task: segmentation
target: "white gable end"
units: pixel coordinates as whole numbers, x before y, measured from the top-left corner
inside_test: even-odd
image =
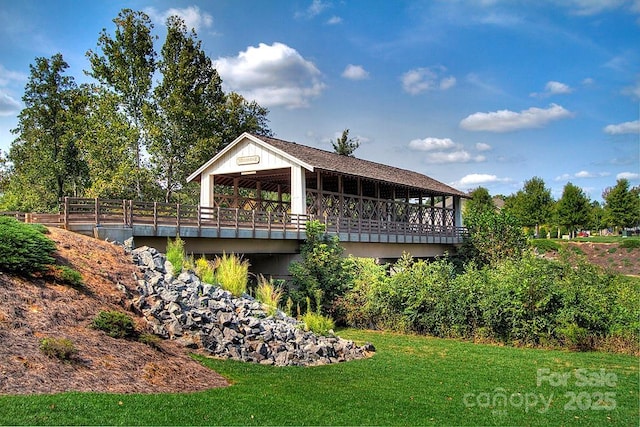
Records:
[[[203,171],[203,175],[212,174],[219,174],[245,172],[274,169],[288,167],[292,167],[292,162],[281,155],[266,147],[258,144],[250,139],[246,138],[219,157],[216,162]]]

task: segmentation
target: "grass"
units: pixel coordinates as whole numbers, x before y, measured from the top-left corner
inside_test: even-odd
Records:
[[[215,261],[217,266],[215,272],[215,278],[222,288],[231,292],[234,296],[239,297],[247,291],[248,272],[250,265],[248,260],[234,254],[228,255],[225,253],[220,257],[216,257]]]
[[[197,357],[205,364],[231,380],[232,387],[188,394],[130,394],[66,393],[54,395],[0,396],[0,424],[25,425],[354,425],[638,425],[638,359],[630,356],[596,353],[576,353],[493,346],[414,336],[347,330],[340,335],[359,341],[372,341],[378,350],[373,358],[342,364],[309,368],[279,368]],[[579,387],[573,375],[567,385],[552,387],[549,380],[537,385],[537,369],[547,369],[558,377],[585,368],[587,374],[616,374],[615,387]],[[585,409],[588,397],[606,393],[614,393],[615,410],[580,409],[571,399],[571,393],[584,393],[580,405]],[[487,392],[491,397],[502,391],[512,398],[513,405],[502,408],[479,407],[476,398]],[[517,405],[525,395],[530,398],[534,394],[552,398],[548,412],[541,403],[526,409]]]

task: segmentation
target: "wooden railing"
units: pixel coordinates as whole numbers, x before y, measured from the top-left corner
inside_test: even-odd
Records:
[[[235,229],[237,238],[239,230],[266,230],[270,237],[272,231],[293,232],[303,240],[307,221],[315,219],[326,225],[326,231],[331,234],[347,234],[357,241],[359,236],[386,236],[390,235],[411,237],[424,236],[460,238],[466,230],[460,227],[449,227],[426,224],[328,216],[291,214],[287,212],[248,210],[236,208],[208,207],[168,203],[68,197],[61,202],[61,214],[20,214],[16,212],[6,213],[26,222],[40,222],[49,225],[57,225],[70,229],[80,225],[133,227],[134,226],[148,226],[157,231],[160,226],[187,227],[225,229]]]

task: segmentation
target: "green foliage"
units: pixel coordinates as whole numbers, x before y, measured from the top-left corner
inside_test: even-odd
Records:
[[[161,349],[160,345],[161,339],[161,338],[154,334],[148,333],[141,333],[138,338],[138,342],[142,343],[151,347],[157,350]]]
[[[268,316],[273,316],[277,312],[280,301],[284,292],[284,291],[275,284],[271,278],[268,281],[261,273],[258,277],[258,285],[256,289],[256,297],[258,301],[262,302],[266,309]]]
[[[84,286],[84,280],[81,274],[76,270],[70,267],[62,265],[63,266],[57,266],[54,268],[56,271],[56,275],[59,280],[73,287],[80,287]]]
[[[44,271],[48,265],[54,262],[52,255],[56,248],[54,242],[41,233],[41,227],[37,227],[19,222],[13,218],[7,217],[0,217],[0,270],[20,274],[28,274],[39,271]]]
[[[590,218],[591,208],[588,199],[580,188],[568,182],[564,187],[562,196],[556,205],[556,222],[561,225],[566,226],[573,237],[577,228],[587,226]]]
[[[215,274],[214,272],[215,268],[212,262],[206,259],[207,258],[203,255],[195,261],[195,272],[202,282],[210,284],[215,284]]]
[[[225,253],[220,257],[216,257],[216,263],[217,267],[215,271],[215,278],[222,288],[231,292],[234,296],[238,297],[247,292],[248,272],[250,266],[249,261],[234,254],[228,255]]]
[[[603,220],[607,225],[615,227],[632,227],[640,224],[640,192],[634,189],[629,190],[629,181],[626,179],[619,179],[614,187],[606,189],[603,195],[605,202]]]
[[[635,280],[609,274],[588,263],[579,254],[560,250],[561,261],[550,261],[526,252],[520,259],[505,259],[492,266],[469,263],[463,272],[456,274],[452,261],[445,259],[429,262],[414,260],[406,255],[393,265],[389,277],[372,261],[350,259],[348,263],[353,272],[351,289],[339,300],[341,318],[353,326],[422,333],[442,337],[478,338],[523,345],[555,345],[584,350],[600,345],[613,337],[625,348],[633,348],[640,331],[640,284]]]
[[[464,208],[464,213],[465,217],[468,215],[476,215],[482,212],[487,211],[495,211],[496,207],[492,198],[488,190],[484,187],[479,187],[471,191],[470,195],[471,199],[465,201]]]
[[[306,241],[301,246],[301,261],[292,262],[289,267],[289,271],[292,277],[297,293],[291,293],[298,304],[308,297],[316,299],[317,292],[321,291],[323,300],[321,305],[325,311],[330,309],[335,299],[343,294],[346,289],[346,283],[342,257],[343,249],[340,245],[337,237],[332,237],[326,234],[324,225],[315,219],[306,223]]]
[[[522,225],[535,228],[535,236],[541,236],[539,228],[540,224],[546,223],[550,220],[553,206],[553,199],[551,195],[551,191],[546,187],[542,178],[534,177],[524,183],[523,189],[518,191],[516,194],[507,198],[504,209],[514,215]]]
[[[344,129],[341,136],[335,142],[331,142],[335,153],[341,155],[345,156],[352,157],[355,150],[359,147],[360,143],[358,139],[349,137],[349,129]]]
[[[70,360],[78,351],[71,340],[64,338],[51,337],[42,339],[41,338],[39,348],[41,352],[50,357],[54,357],[66,361]]]
[[[315,334],[327,336],[332,335],[335,328],[335,322],[331,318],[309,310],[301,317],[301,321],[304,322],[305,330],[314,332]]]
[[[628,238],[623,240],[620,244],[620,248],[633,249],[635,249],[640,248],[640,239],[636,238]]]
[[[519,259],[527,245],[527,241],[519,222],[514,216],[507,212],[483,211],[468,216],[465,220],[468,230],[468,234],[464,239],[460,254],[465,261],[473,261],[481,265],[488,264],[494,265],[504,259]]]
[[[91,326],[96,329],[103,331],[112,338],[132,338],[135,334],[135,330],[132,318],[126,314],[118,311],[100,311],[98,315],[93,320]]]
[[[166,255],[167,259],[171,264],[173,266],[174,272],[177,276],[181,273],[185,265],[186,255],[184,247],[184,242],[178,234],[173,241],[169,238],[167,240],[167,244]]]
[[[535,248],[538,252],[542,253],[553,252],[558,252],[561,247],[559,243],[553,240],[547,239],[533,239],[529,241],[529,245],[533,248]]]

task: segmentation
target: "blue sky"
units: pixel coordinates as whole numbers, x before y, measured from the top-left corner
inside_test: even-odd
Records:
[[[84,53],[95,48],[100,30],[114,31],[112,20],[123,7],[145,11],[153,20],[159,48],[164,38],[164,20],[171,14],[179,14],[196,30],[206,52],[214,61],[227,91],[234,90],[270,109],[270,127],[279,138],[331,150],[331,143],[346,128],[362,142],[355,156],[420,172],[465,191],[484,185],[493,194],[511,194],[522,188],[524,181],[539,175],[558,199],[567,181],[579,186],[594,200],[600,200],[602,191],[623,176],[634,185],[640,184],[640,0],[552,0],[544,1],[481,0],[417,1],[341,0],[83,1],[0,0],[0,150],[9,150],[30,65],[38,57],[62,53],[78,83],[91,81],[82,72],[89,67]]]

